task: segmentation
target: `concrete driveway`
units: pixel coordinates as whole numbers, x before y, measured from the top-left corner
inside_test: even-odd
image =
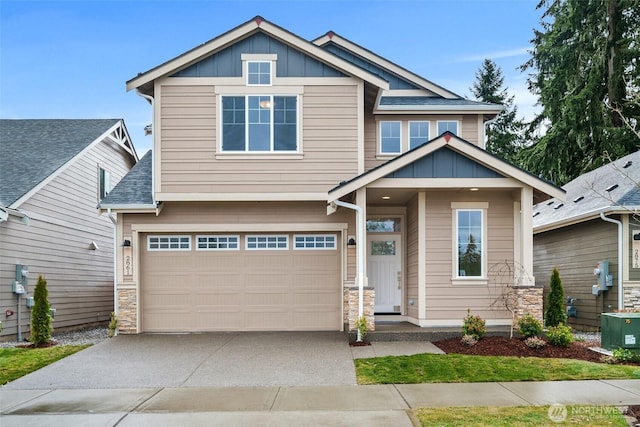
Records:
[[[134,388],[270,386],[356,385],[352,353],[344,334],[340,332],[258,332],[252,333],[157,334],[123,335],[107,340],[10,383],[4,388],[11,389],[97,389]]]

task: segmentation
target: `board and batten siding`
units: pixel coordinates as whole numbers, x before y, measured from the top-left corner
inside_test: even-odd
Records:
[[[501,294],[500,278],[492,277],[506,260],[513,261],[514,254],[513,215],[513,198],[510,192],[496,192],[470,195],[466,193],[426,192],[426,278],[426,313],[428,321],[438,321],[456,319],[462,320],[467,313],[467,309],[485,319],[510,319],[511,315],[503,306],[495,302]],[[487,285],[469,284],[452,284],[453,264],[453,213],[451,202],[489,202],[486,218],[487,266],[489,279]]]
[[[162,193],[216,194],[223,193],[324,193],[342,181],[351,178],[357,173],[358,109],[358,85],[305,86],[298,105],[303,109],[299,115],[301,156],[284,153],[264,156],[248,153],[216,153],[219,120],[216,109],[218,96],[213,85],[173,85],[168,82],[160,86],[161,185],[157,199],[162,200]]]
[[[545,303],[549,290],[549,283],[553,269],[557,267],[562,281],[565,297],[577,298],[576,307],[577,317],[568,319],[570,325],[581,329],[594,330],[600,326],[601,312],[610,312],[617,309],[618,278],[617,253],[617,228],[615,224],[605,222],[598,218],[589,221],[534,235],[534,273],[537,285],[544,285]],[[592,286],[596,284],[598,279],[593,273],[599,261],[609,261],[609,273],[613,275],[613,286],[596,298],[592,293]]]
[[[17,311],[17,297],[11,291],[10,285],[15,278],[15,263],[29,265],[28,295],[32,296],[39,274],[46,278],[51,307],[57,309],[53,329],[107,321],[114,307],[113,274],[113,224],[107,216],[98,214],[98,168],[102,167],[111,173],[112,187],[133,167],[133,160],[117,146],[103,142],[96,145],[25,202],[18,208],[30,216],[30,226],[13,219],[0,224],[0,282],[7,285],[0,288],[0,301],[3,308]],[[17,334],[17,315],[3,318],[3,336]],[[30,314],[22,297],[21,302],[21,322],[23,335],[29,335]],[[91,241],[98,245],[98,250],[90,250]]]

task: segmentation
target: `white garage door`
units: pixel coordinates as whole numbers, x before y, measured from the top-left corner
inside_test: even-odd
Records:
[[[341,260],[337,234],[227,234],[141,235],[141,319],[143,332],[249,331],[255,330],[339,330],[342,321],[341,308]]]

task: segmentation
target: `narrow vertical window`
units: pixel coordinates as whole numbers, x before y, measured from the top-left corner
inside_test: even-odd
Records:
[[[99,196],[99,200],[101,200],[112,190],[111,183],[111,177],[109,172],[102,168],[99,168],[99,191],[98,189]]]
[[[380,121],[380,154],[399,154],[401,151],[401,123],[398,121]]]
[[[409,124],[409,149],[413,149],[429,141],[429,121],[410,121]]]
[[[458,277],[484,277],[483,244],[483,211],[472,209],[461,209],[456,211],[457,227],[457,272]]]

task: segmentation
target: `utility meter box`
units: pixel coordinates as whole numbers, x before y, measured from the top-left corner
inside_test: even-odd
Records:
[[[25,299],[25,303],[27,308],[32,308],[35,304],[34,298],[32,297],[26,297]]]
[[[630,349],[640,352],[640,313],[602,313],[601,318],[601,346],[606,349],[610,350],[614,350],[619,348]]]

